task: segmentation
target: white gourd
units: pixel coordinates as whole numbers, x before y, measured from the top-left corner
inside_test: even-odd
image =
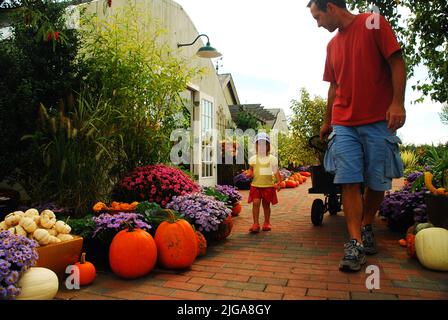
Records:
[[[3,222],[0,222],[0,231],[8,230],[8,227],[5,221],[1,221]]]
[[[13,213],[22,217],[24,216],[24,212],[22,211],[17,211],[13,212]]]
[[[58,233],[65,234],[69,234],[71,231],[71,227],[63,221],[57,221],[55,225],[55,228]]]
[[[56,227],[54,227],[50,229],[46,229],[51,236],[57,236],[58,234],[58,233],[55,228]]]
[[[37,209],[31,208],[27,210],[24,213],[24,217],[28,217],[31,218],[35,216],[39,216],[39,213]]]
[[[40,218],[40,224],[43,228],[48,229],[50,229],[55,225],[56,221],[56,217],[54,213],[50,210],[45,210],[41,213]]]
[[[40,217],[38,214],[37,216],[33,216],[32,218],[37,225],[39,226],[40,224]]]
[[[23,217],[15,212],[8,214],[5,218],[5,222],[8,227],[13,227],[19,224],[19,223],[21,219]]]
[[[12,234],[20,235],[25,237],[27,236],[27,232],[19,225],[12,227],[8,229]]]
[[[37,229],[37,225],[31,217],[22,217],[22,218],[19,223],[20,226],[28,233],[32,233]]]
[[[50,234],[49,240],[49,244],[53,244],[61,242],[61,239],[57,238],[58,237],[52,236]]]
[[[32,267],[24,273],[18,283],[18,286],[21,287],[21,292],[19,296],[17,296],[17,300],[50,300],[54,298],[58,291],[59,286],[59,282],[56,274],[51,270],[44,268],[36,267]]]
[[[448,271],[448,230],[443,228],[433,227],[424,229],[417,233],[415,240],[415,244],[416,254],[421,264],[426,268],[439,271]]]
[[[64,234],[60,233],[62,234],[58,234],[57,238],[61,240],[62,241],[68,241],[73,239],[73,236],[69,234]]]
[[[48,244],[50,239],[50,235],[47,230],[43,229],[36,229],[33,234],[34,239],[37,240],[40,245],[46,245]]]

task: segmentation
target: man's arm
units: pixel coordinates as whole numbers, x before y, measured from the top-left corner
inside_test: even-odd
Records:
[[[393,99],[391,104],[387,112],[386,117],[388,124],[388,128],[393,132],[400,128],[404,125],[406,118],[406,113],[404,105],[405,98],[406,82],[407,78],[406,73],[406,66],[401,51],[397,51],[397,52],[391,55],[387,61],[390,67],[392,76],[393,94]]]
[[[332,129],[331,125],[332,117],[332,110],[334,101],[336,94],[337,84],[333,82],[330,85],[328,92],[327,105],[326,113],[323,125],[322,126],[320,132],[320,138],[323,142],[325,135],[331,133]]]

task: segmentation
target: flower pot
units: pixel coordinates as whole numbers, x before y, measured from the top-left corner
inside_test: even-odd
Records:
[[[239,215],[240,214],[242,210],[242,206],[241,202],[237,202],[232,209],[232,216],[235,217]]]
[[[425,194],[425,202],[427,207],[426,212],[427,210],[428,221],[432,223],[435,227],[439,227],[443,228],[448,229],[448,197],[443,195],[435,195],[429,192]]]
[[[414,220],[414,216],[412,215],[407,214],[400,217],[400,218],[396,219],[389,217],[388,220],[388,225],[389,229],[393,232],[405,233],[408,229],[409,227],[413,226],[415,222]]]
[[[232,217],[230,214],[219,226],[218,230],[216,231],[205,233],[206,232],[203,233],[206,238],[208,242],[211,241],[220,241],[226,239],[230,234],[233,227],[233,222]]]

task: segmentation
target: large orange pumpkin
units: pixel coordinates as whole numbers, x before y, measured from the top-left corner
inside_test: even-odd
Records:
[[[80,283],[81,286],[85,286],[91,284],[94,280],[96,276],[96,271],[95,267],[92,263],[85,261],[86,253],[82,253],[81,257],[80,262],[75,263],[75,266],[77,266],[79,271]]]
[[[198,248],[198,256],[204,256],[206,255],[207,243],[206,239],[203,234],[199,231],[196,230],[195,232],[197,240]]]
[[[171,210],[165,210],[168,214],[168,219],[160,224],[156,231],[154,239],[156,243],[158,254],[158,258],[160,265],[168,269],[182,269],[190,267],[193,263],[198,254],[198,249],[197,238],[192,226],[186,220],[182,219],[177,220]]]
[[[295,181],[291,180],[287,180],[286,183],[286,187],[288,188],[292,188],[296,187],[296,185]]]
[[[239,203],[236,203],[232,209],[232,216],[237,216],[241,213],[242,209],[242,207],[241,202],[237,202]]]
[[[149,233],[141,229],[126,229],[117,233],[113,239],[109,251],[109,260],[112,271],[117,275],[123,278],[132,279],[143,276],[150,272],[154,267],[157,260],[157,248],[154,240]]]

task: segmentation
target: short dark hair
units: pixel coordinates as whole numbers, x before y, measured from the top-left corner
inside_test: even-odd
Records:
[[[345,0],[310,0],[307,6],[307,7],[311,7],[312,3],[315,3],[320,11],[322,11],[326,12],[327,10],[327,4],[330,3],[331,3],[337,6],[338,7],[345,9],[347,8]]]

